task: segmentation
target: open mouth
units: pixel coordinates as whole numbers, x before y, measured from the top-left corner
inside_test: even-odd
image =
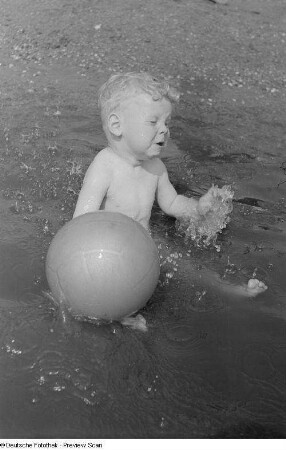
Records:
[[[157,142],[157,146],[158,145],[162,147],[164,144],[164,140],[163,142]]]

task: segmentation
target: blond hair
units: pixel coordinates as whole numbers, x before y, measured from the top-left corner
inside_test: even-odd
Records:
[[[109,115],[118,108],[123,101],[140,94],[145,93],[149,94],[154,101],[161,100],[162,98],[166,98],[172,102],[177,102],[179,99],[179,92],[174,88],[169,86],[168,82],[164,81],[160,81],[149,74],[145,72],[129,72],[124,74],[120,73],[112,75],[103,86],[99,89],[98,104],[100,111],[104,130],[106,131],[106,124]]]

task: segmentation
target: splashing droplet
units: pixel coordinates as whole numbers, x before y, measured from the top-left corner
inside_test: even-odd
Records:
[[[191,218],[177,220],[177,228],[179,232],[184,234],[186,242],[189,238],[195,243],[197,247],[206,247],[213,245],[219,252],[220,248],[216,243],[217,236],[226,226],[230,219],[229,215],[233,210],[232,200],[234,193],[231,188],[231,186],[226,185],[221,188],[214,186],[214,193],[212,209],[205,216],[200,216],[199,220]]]

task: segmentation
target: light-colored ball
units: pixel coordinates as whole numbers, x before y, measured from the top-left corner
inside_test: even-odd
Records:
[[[53,295],[59,303],[64,303],[74,316],[111,320],[118,320],[137,311],[145,305],[152,295],[158,282],[160,267],[157,247],[147,231],[137,222],[122,214],[118,213],[100,211],[93,213],[89,213],[76,217],[62,227],[52,241],[46,258],[46,276]]]

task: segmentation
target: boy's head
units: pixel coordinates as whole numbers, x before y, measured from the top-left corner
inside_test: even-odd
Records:
[[[166,98],[171,102],[176,102],[179,98],[179,94],[177,90],[169,86],[169,84],[165,81],[160,81],[150,75],[150,74],[143,72],[138,73],[134,72],[128,72],[130,73],[121,74],[121,73],[112,75],[106,83],[99,89],[99,106],[101,113],[102,122],[105,133],[108,135],[108,119],[111,114],[118,112],[121,106],[125,101],[142,94],[147,94],[151,96],[154,101],[161,100],[162,98]]]

